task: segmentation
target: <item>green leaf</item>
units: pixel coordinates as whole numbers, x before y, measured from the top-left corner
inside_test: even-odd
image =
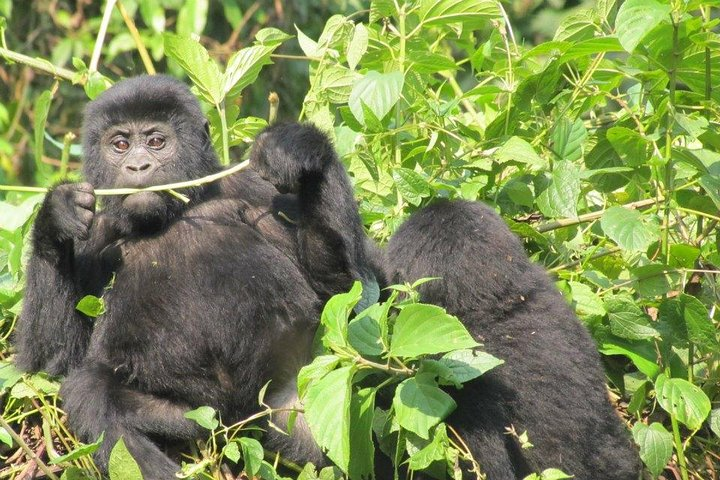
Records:
[[[351,424],[350,447],[349,477],[358,479],[365,478],[373,478],[375,450],[372,434],[372,428],[374,416],[376,390],[371,388],[365,388],[352,395],[350,407],[350,420]]]
[[[720,438],[720,408],[715,408],[717,409],[713,409],[710,415],[710,420],[709,422],[710,428],[717,437]]]
[[[311,39],[306,35],[295,25],[296,32],[299,45],[304,54],[308,57],[321,57],[324,49],[321,49],[317,42]]]
[[[340,358],[335,355],[322,355],[314,358],[312,362],[308,365],[303,366],[300,370],[297,377],[297,386],[299,398],[303,398],[308,386],[313,382],[322,378],[335,368],[336,365],[340,362]]]
[[[140,3],[139,1],[140,12],[145,24],[152,28],[155,33],[160,33],[164,31],[165,27],[165,12],[158,0],[146,0]]]
[[[275,28],[269,27],[271,28],[264,28],[258,31],[255,35],[255,40],[260,44],[266,46],[277,46],[287,40],[291,39],[292,35],[287,34],[281,30]]]
[[[363,103],[371,111],[378,120],[382,120],[395,104],[399,101],[404,82],[403,72],[380,73],[376,71],[369,71],[361,78],[356,82],[349,97],[348,104],[353,114],[362,124],[367,126],[363,109]]]
[[[322,449],[327,452],[328,457],[345,472],[349,470],[350,454],[350,418],[351,386],[352,378],[355,372],[354,367],[350,366],[332,371],[320,380],[312,384],[307,392],[305,403],[305,416],[311,432],[315,440]]]
[[[614,241],[620,247],[626,250],[638,252],[645,251],[651,243],[659,238],[659,229],[657,225],[646,220],[643,214],[635,210],[631,210],[620,206],[613,206],[604,212],[600,222],[602,228],[606,235]]]
[[[10,434],[4,427],[0,427],[0,442],[4,443],[6,445],[11,448],[13,447],[13,440]]]
[[[572,13],[563,18],[557,30],[553,39],[555,41],[566,41],[577,42],[593,38],[594,34],[601,29],[595,24],[593,12],[589,10],[582,10],[575,13]]]
[[[433,374],[420,374],[406,380],[397,387],[393,401],[393,406],[399,425],[425,439],[429,439],[429,430],[445,418],[456,408],[456,404],[452,397],[438,387]]]
[[[720,209],[720,179],[715,175],[703,175],[699,180],[700,185],[705,191],[718,209]]]
[[[270,55],[280,44],[276,43],[271,46],[257,45],[245,48],[232,55],[228,61],[227,67],[222,79],[222,89],[223,95],[232,98],[239,96],[243,89],[247,86],[255,82],[263,66],[272,63]]]
[[[503,163],[511,161],[526,164],[531,167],[531,170],[541,170],[547,168],[547,162],[538,155],[532,145],[525,140],[517,136],[513,136],[504,143],[495,153],[495,158],[501,163]]]
[[[237,145],[241,142],[248,143],[252,143],[257,135],[265,128],[268,126],[267,121],[261,118],[255,117],[245,117],[236,121],[229,130],[230,144],[233,145]]]
[[[200,426],[209,430],[214,430],[220,425],[216,417],[216,413],[215,409],[209,406],[201,406],[184,414],[184,417],[194,421]]]
[[[617,154],[626,165],[633,166],[638,166],[645,165],[649,159],[649,143],[638,133],[633,130],[623,127],[611,127],[606,133],[606,137]]]
[[[662,424],[655,422],[648,426],[638,421],[634,426],[632,430],[632,434],[636,444],[640,447],[640,457],[655,478],[664,470],[664,469],[671,457],[673,449],[673,443],[672,434],[666,430]]]
[[[701,301],[694,297],[683,293],[679,297],[681,304],[683,313],[683,317],[687,330],[689,341],[700,346],[705,350],[709,352],[719,351],[720,345],[717,339],[716,329],[708,311]]]
[[[364,24],[360,23],[357,23],[354,28],[352,38],[348,44],[346,56],[348,64],[351,70],[355,70],[362,57],[368,49],[368,31]]]
[[[419,470],[427,468],[435,461],[444,460],[447,447],[449,446],[449,440],[447,436],[446,427],[444,423],[440,423],[433,432],[431,441],[410,456],[409,461],[409,467],[413,470]]]
[[[605,304],[612,333],[622,338],[633,340],[639,340],[653,338],[659,338],[660,334],[655,328],[651,326],[649,318],[637,305],[630,296],[618,295],[605,297]]]
[[[361,75],[342,66],[335,65],[331,65],[323,69],[321,76],[315,81],[320,83],[318,83],[323,95],[330,102],[336,104],[343,104],[347,102],[350,96],[354,84],[361,76]]]
[[[597,294],[587,285],[579,282],[570,281],[568,283],[571,289],[572,297],[576,312],[580,317],[591,316],[604,316],[606,312],[603,302]]]
[[[95,318],[105,313],[106,309],[104,299],[91,295],[87,295],[80,300],[76,306],[76,309],[89,317]]]
[[[663,21],[670,22],[670,6],[653,0],[628,0],[619,7],[616,19],[616,33],[621,44],[627,52],[632,53],[641,41],[652,29]]]
[[[244,463],[244,470],[252,476],[258,473],[261,467],[264,457],[264,450],[261,444],[255,439],[246,437],[242,437],[239,441],[242,451],[242,455]]]
[[[33,111],[35,115],[34,126],[34,153],[36,165],[41,165],[44,152],[44,135],[45,127],[52,100],[52,92],[48,90],[39,95],[35,101]]]
[[[420,304],[411,304],[402,309],[396,320],[389,351],[390,356],[397,357],[416,357],[422,355],[442,353],[454,350],[472,348],[479,345],[471,336],[461,322],[455,317],[447,313],[440,307],[434,305]]]
[[[397,168],[392,170],[392,176],[398,190],[404,199],[418,207],[423,198],[427,198],[433,193],[429,183],[418,173],[413,170],[405,168]]]
[[[669,378],[664,374],[660,374],[655,382],[655,388],[658,402],[663,409],[670,414],[676,417],[677,420],[685,425],[691,430],[698,430],[710,412],[711,408],[711,402],[705,393],[697,386],[684,379],[678,378]]]
[[[223,91],[222,86],[223,78],[217,65],[210,57],[206,49],[197,41],[170,33],[164,33],[164,43],[166,54],[178,63],[187,74],[197,88],[200,94],[208,103],[218,105],[223,99]]]
[[[457,383],[462,384],[478,377],[490,370],[506,362],[486,352],[464,349],[450,352],[444,355],[438,362],[447,367],[452,373],[452,380]]]
[[[429,26],[446,26],[452,23],[460,23],[465,27],[471,29],[476,29],[486,25],[489,19],[498,18],[500,15],[500,11],[496,2],[489,0],[421,0],[418,15],[422,24]]]
[[[587,136],[587,131],[582,120],[578,118],[572,123],[566,117],[562,117],[557,124],[552,134],[553,148],[554,152],[560,160],[575,161],[582,158],[583,152],[582,148],[584,140]]]
[[[104,439],[104,433],[100,435],[97,441],[89,444],[81,444],[79,447],[64,455],[53,458],[50,459],[49,464],[59,464],[65,462],[70,462],[85,456],[88,456],[95,452],[101,445]]]
[[[143,480],[143,476],[137,463],[130,453],[121,437],[114,446],[109,457],[108,471],[110,480]]]
[[[190,36],[191,34],[200,35],[204,29],[207,19],[209,0],[185,0],[184,4],[178,13],[177,24],[176,29],[178,34],[184,36]]]
[[[321,325],[325,328],[325,332],[322,338],[323,345],[329,348],[340,348],[348,346],[347,332],[348,328],[348,320],[354,306],[359,302],[362,297],[362,287],[361,282],[356,281],[351,289],[348,293],[340,294],[333,296],[326,304],[321,315]]]
[[[537,204],[541,211],[546,215],[553,218],[564,217],[568,217],[573,218],[577,217],[577,204],[581,189],[580,180],[577,167],[568,161],[558,161],[555,164],[550,185],[537,197]]]
[[[383,314],[385,310],[382,304],[374,304],[364,311],[364,313],[351,321],[348,326],[348,338],[350,343],[357,351],[363,355],[372,356],[380,356],[384,350],[381,337],[382,336],[380,324],[378,320],[378,316]]]
[[[224,457],[228,459],[237,464],[241,457],[240,449],[237,443],[233,441],[226,444],[222,452]]]

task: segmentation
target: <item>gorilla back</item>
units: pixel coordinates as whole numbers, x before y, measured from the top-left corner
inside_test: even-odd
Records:
[[[272,406],[291,406],[297,370],[308,360],[322,299],[348,289],[354,280],[373,281],[372,252],[364,235],[348,179],[327,138],[314,127],[294,124],[271,126],[257,138],[249,168],[216,184],[182,191],[191,199],[187,205],[164,192],[144,192],[106,199],[102,212],[95,214],[95,188],[148,186],[197,178],[220,169],[199,104],[183,84],[166,76],[133,78],[117,84],[87,106],[84,122],[85,175],[89,183],[64,183],[50,190],[38,213],[33,234],[33,253],[28,266],[26,294],[16,339],[18,364],[24,369],[66,375],[61,392],[72,428],[86,441],[94,441],[104,432],[104,441],[95,458],[104,471],[112,448],[121,435],[147,480],[172,479],[179,466],[162,451],[167,443],[206,436],[184,413],[203,404],[215,407],[228,424],[257,410],[257,392],[272,379],[266,400]],[[320,454],[300,424],[291,439],[276,439],[285,456],[299,462],[320,460]],[[107,312],[93,322],[74,308],[84,295],[104,296]]]
[[[463,321],[473,335],[492,354],[505,360],[504,364],[470,383],[454,395],[459,406],[447,421],[459,430],[490,480],[510,480],[549,468],[559,468],[578,479],[637,480],[640,468],[639,459],[622,424],[609,403],[599,356],[592,340],[543,270],[529,261],[520,243],[494,211],[483,204],[459,201],[437,203],[414,214],[394,235],[388,248],[389,276],[393,281],[412,281],[425,277],[442,277],[420,286],[421,299],[444,307]],[[507,430],[510,426],[520,433],[527,430],[533,448],[523,450]]]

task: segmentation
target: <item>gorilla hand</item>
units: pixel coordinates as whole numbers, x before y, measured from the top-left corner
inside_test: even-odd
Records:
[[[88,183],[66,183],[53,187],[45,199],[36,219],[35,242],[36,249],[41,251],[59,247],[68,240],[87,240],[94,217],[96,200],[93,186]]]
[[[337,163],[335,152],[327,137],[314,126],[307,124],[302,125],[292,124],[276,124],[266,129],[257,137],[250,157],[251,165],[261,176],[271,183],[282,193],[298,193],[301,185],[307,181],[314,183],[326,174],[326,170],[329,164]]]

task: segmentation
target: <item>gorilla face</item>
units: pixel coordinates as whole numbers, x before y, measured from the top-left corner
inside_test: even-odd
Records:
[[[219,165],[210,141],[207,123],[196,100],[185,86],[166,76],[143,76],[124,81],[112,87],[88,105],[85,111],[84,136],[85,176],[95,188],[140,188],[195,179],[217,171]],[[103,206],[107,211],[124,223],[124,230],[140,234],[156,232],[166,226],[187,207],[184,203],[166,192],[142,192],[124,196],[104,197]],[[194,187],[181,190],[194,203],[200,201],[207,187]]]

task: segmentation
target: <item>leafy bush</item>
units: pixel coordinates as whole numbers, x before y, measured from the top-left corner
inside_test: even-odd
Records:
[[[252,45],[218,58],[189,34],[202,32],[206,22],[187,23],[193,9],[207,4],[190,0],[145,2],[137,12],[132,4],[110,22],[111,39],[92,39],[101,21],[94,17],[81,25],[85,48],[57,43],[49,60],[30,58],[3,46],[0,53],[8,60],[57,76],[49,89],[0,106],[0,165],[8,182],[34,172],[33,182],[43,187],[75,170],[78,151],[72,130],[63,136],[51,120],[62,89],[96,95],[119,76],[112,69],[113,54],[123,38],[124,52],[151,50],[143,65],[157,63],[178,74],[185,72],[208,109],[214,143],[226,164],[232,159],[231,147],[246,145],[266,122],[261,112],[241,115],[240,98],[271,60],[288,57],[276,50],[297,43],[304,54],[297,64],[308,65],[309,82],[300,115],[330,132],[353,180],[365,225],[379,242],[388,238],[407,215],[438,197],[477,199],[493,204],[525,243],[528,253],[557,276],[557,284],[592,333],[605,360],[612,397],[631,430],[649,473],[684,478],[712,478],[720,468],[720,342],[718,338],[720,183],[720,38],[712,0],[675,1],[653,0],[599,0],[593,7],[572,12],[561,21],[552,40],[529,46],[516,36],[501,3],[489,0],[371,1],[369,13],[330,16],[321,32],[302,25],[288,33],[272,28],[256,31]],[[456,321],[434,307],[403,303],[398,316],[388,315],[390,303],[375,305],[346,322],[359,292],[354,290],[329,302],[321,320],[322,340],[318,358],[300,373],[299,383],[311,429],[338,467],[319,472],[262,453],[250,422],[224,427],[207,407],[188,414],[210,431],[184,472],[217,477],[242,458],[246,472],[272,479],[274,466],[281,465],[300,479],[338,478],[345,472],[357,479],[371,467],[371,430],[385,453],[409,459],[411,468],[440,468],[454,475],[456,462],[469,455],[442,420],[452,408],[452,392],[438,386],[464,382],[498,362],[476,351]],[[0,454],[8,458],[0,479],[40,466],[51,477],[61,469],[65,478],[82,478],[95,470],[88,455],[97,445],[80,445],[67,430],[57,399],[57,382],[42,375],[22,375],[12,366],[9,339],[21,306],[24,262],[33,213],[42,195],[13,185],[0,206],[0,385],[4,411],[0,428]],[[403,337],[403,330],[433,320],[432,336],[440,337],[439,325],[449,325],[451,345]],[[133,461],[118,443],[113,478],[132,478]],[[412,414],[403,390],[438,407],[430,417]],[[32,146],[32,168],[18,169],[12,151]],[[73,59],[73,71],[52,66],[68,55],[68,45],[89,61]],[[389,389],[393,410],[375,410],[375,395]],[[100,52],[109,61],[104,76],[97,71]],[[329,412],[343,411],[342,422],[329,422]],[[176,11],[175,33],[163,33]],[[559,472],[547,471],[535,478],[563,478]],[[229,2],[222,2],[228,19],[236,15]],[[47,151],[60,152],[58,161],[47,163]],[[260,405],[255,420],[271,413]],[[138,34],[133,32],[135,16],[141,19]],[[0,1],[0,11],[9,16],[9,6]],[[530,445],[533,432],[518,437]],[[28,111],[34,123],[22,126]]]

